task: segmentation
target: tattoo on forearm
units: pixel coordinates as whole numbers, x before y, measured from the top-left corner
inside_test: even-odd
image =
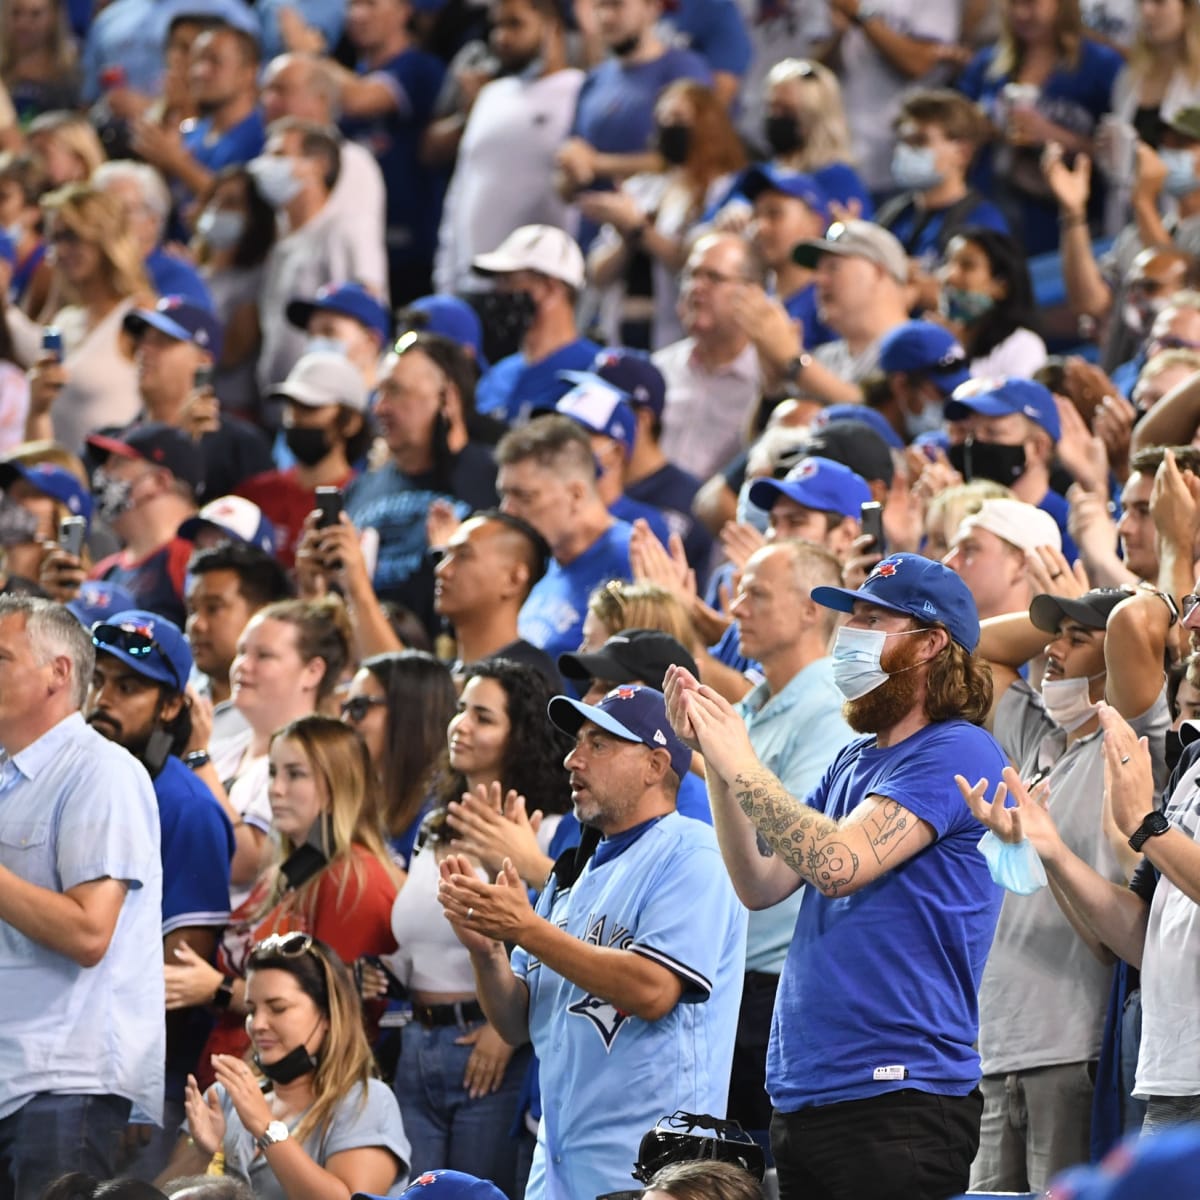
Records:
[[[916,819],[894,800],[886,800],[866,819],[865,824],[870,836],[870,844],[877,860],[882,865],[903,840],[905,836],[917,823]]]
[[[769,858],[774,856],[775,852],[774,848],[767,842],[762,833],[756,831],[757,848],[760,855],[765,858]]]

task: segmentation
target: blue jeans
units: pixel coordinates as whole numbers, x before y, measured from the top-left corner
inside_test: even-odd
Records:
[[[119,1096],[39,1093],[16,1112],[0,1121],[0,1200],[36,1200],[51,1181],[71,1171],[85,1171],[104,1181],[113,1177],[118,1141],[128,1120],[131,1107],[130,1100]]]
[[[510,1134],[523,1079],[531,1052],[528,1045],[514,1052],[497,1091],[472,1101],[462,1083],[472,1046],[455,1044],[467,1031],[480,1027],[477,1021],[464,1028],[455,1025],[427,1028],[414,1021],[402,1030],[402,1048],[393,1084],[412,1149],[411,1178],[435,1169],[452,1169],[491,1180],[508,1196],[514,1198],[517,1142]]]

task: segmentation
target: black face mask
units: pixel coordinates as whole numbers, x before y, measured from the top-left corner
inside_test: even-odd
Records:
[[[256,1052],[253,1057],[254,1064],[263,1075],[275,1084],[286,1085],[316,1070],[318,1065],[318,1058],[307,1051],[302,1043],[280,1059],[272,1063],[264,1063]]]
[[[952,466],[969,482],[978,479],[987,479],[1010,487],[1026,470],[1025,450],[1022,445],[1011,446],[968,438],[965,442],[949,447],[948,458]]]
[[[641,35],[633,35],[616,44],[611,44],[610,49],[615,56],[619,58],[627,58],[637,50],[641,43]]]
[[[531,293],[522,290],[509,292],[495,291],[483,294],[476,298],[475,304],[482,323],[490,339],[504,346],[519,346],[534,321],[536,314],[536,303]]]
[[[656,145],[664,160],[670,165],[681,165],[686,162],[691,149],[692,131],[689,126],[681,124],[658,124],[656,128]]]
[[[786,155],[794,152],[802,147],[803,141],[797,119],[790,115],[768,115],[765,121],[764,133],[767,144],[774,155]]]
[[[330,453],[332,448],[328,429],[323,428],[291,427],[285,431],[285,443],[298,462],[307,467],[314,466]]]

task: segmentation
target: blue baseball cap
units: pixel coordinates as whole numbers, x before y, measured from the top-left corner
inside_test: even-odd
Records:
[[[7,489],[19,478],[43,494],[63,504],[71,514],[82,517],[90,523],[93,507],[92,495],[73,473],[62,467],[49,462],[26,464],[11,460],[0,462],[0,489]]]
[[[954,641],[971,653],[978,643],[980,632],[978,613],[972,595],[960,577],[940,562],[911,553],[896,553],[880,561],[858,590],[825,586],[814,588],[810,596],[817,603],[840,612],[852,613],[855,601],[862,601],[911,616],[921,621],[939,622],[947,628]]]
[[[848,467],[831,459],[810,455],[797,463],[782,480],[763,478],[752,483],[748,495],[751,503],[768,513],[781,495],[811,510],[839,513],[844,517],[860,518],[862,504],[871,501],[872,493],[866,481]]]
[[[951,332],[944,327],[928,321],[909,321],[890,330],[880,341],[879,366],[885,372],[900,372],[926,375],[946,397],[971,378],[966,351]]]
[[[956,389],[945,405],[946,420],[961,421],[973,415],[1000,416],[1023,414],[1042,428],[1057,442],[1061,433],[1060,421],[1053,393],[1043,385],[1032,380],[1013,378],[971,379]]]
[[[596,375],[586,372],[560,372],[559,377],[576,385],[556,402],[555,411],[573,420],[591,433],[610,437],[618,442],[627,456],[631,453],[636,439],[636,417],[628,401],[628,394],[615,388]]]
[[[816,180],[809,174],[784,171],[765,163],[750,167],[742,174],[736,189],[752,202],[764,191],[774,191],[801,201],[814,212],[827,220],[829,216],[828,199]]]
[[[905,446],[904,440],[880,411],[865,404],[847,403],[829,406],[819,411],[811,422],[811,428],[815,430],[822,429],[839,422],[857,422],[868,426],[892,449],[903,450]]]
[[[455,296],[435,294],[420,297],[407,306],[401,314],[414,313],[422,314],[424,319],[421,330],[444,337],[473,352],[475,362],[481,371],[488,370],[489,364],[483,349],[483,332],[482,323],[476,310],[467,302]]]
[[[97,651],[109,654],[119,659],[143,677],[183,692],[193,667],[192,653],[183,633],[175,624],[156,613],[137,609],[128,609],[116,613],[93,626],[92,637]]]
[[[645,685],[623,684],[613,689],[596,705],[588,705],[563,695],[555,696],[550,700],[547,711],[549,719],[557,728],[571,736],[576,735],[584,723],[590,721],[601,729],[622,740],[668,750],[672,768],[682,781],[691,766],[691,752],[676,735],[667,718],[664,694]]]
[[[642,407],[650,409],[656,416],[661,417],[665,405],[666,383],[661,372],[645,352],[621,347],[603,348],[594,359],[589,370],[606,382],[626,394],[628,402],[636,408]]]
[[[506,1200],[504,1193],[488,1180],[454,1170],[436,1170],[425,1172],[411,1181],[400,1197],[415,1200]],[[364,1193],[355,1193],[351,1200],[386,1200],[385,1197]]]
[[[379,335],[381,341],[387,341],[391,330],[391,317],[387,306],[359,282],[322,285],[313,298],[293,297],[288,303],[285,311],[288,322],[304,330],[314,313],[324,311],[350,317]]]
[[[177,531],[179,537],[194,542],[204,529],[214,529],[226,540],[249,544],[271,555],[275,554],[277,547],[277,536],[273,524],[256,504],[242,496],[226,495],[209,502],[195,515],[182,522]]]
[[[1197,1181],[1200,1177],[1200,1128],[1195,1123],[1162,1130],[1149,1136],[1133,1135],[1118,1143],[1094,1168],[1073,1168],[1052,1180],[1047,1195],[1055,1200],[1161,1200],[1165,1196],[1191,1197],[1195,1195]]]
[[[133,607],[137,601],[132,593],[120,586],[103,580],[85,580],[81,585],[74,599],[67,603],[66,607],[86,629],[90,630],[95,623],[111,620],[112,615]]]
[[[221,323],[213,311],[182,295],[167,295],[158,300],[153,309],[136,309],[126,315],[123,322],[124,330],[136,338],[141,336],[148,326],[177,341],[188,342],[209,353],[214,360],[220,356],[222,336]]]

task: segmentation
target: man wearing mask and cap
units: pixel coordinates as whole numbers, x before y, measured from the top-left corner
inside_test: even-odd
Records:
[[[1162,668],[1168,633],[1177,618],[1174,602],[1154,590],[1094,589],[1082,594],[1036,595],[1027,611],[984,621],[979,653],[991,662],[996,693],[993,726],[996,737],[1028,786],[1045,781],[1048,810],[1070,850],[1110,883],[1125,885],[1138,859],[1114,824],[1105,800],[1104,747],[1098,707],[1103,699],[1130,722],[1137,736],[1147,738],[1156,787],[1165,782],[1164,735],[1170,722]],[[972,1170],[971,1188],[982,1191],[1043,1191],[1053,1173],[1088,1157],[1095,1075],[1112,978],[1111,960],[1092,930],[1062,913],[1050,890],[1022,880],[1024,895],[1008,890],[979,991],[983,1110],[979,1153]],[[1016,672],[1022,664],[1043,650],[1048,658],[1039,699]]]
[[[646,686],[619,685],[594,707],[559,695],[550,702],[549,719],[576,742],[567,759],[575,816],[592,830],[590,859],[577,871],[575,853],[559,862],[533,908],[510,860],[496,884],[482,883],[465,857],[444,861],[439,896],[446,914],[471,956],[480,1001],[493,1027],[514,1046],[531,1039],[539,1057],[543,1110],[526,1200],[592,1197],[626,1187],[641,1138],[666,1112],[724,1112],[740,991],[746,917],[720,864],[713,830],[676,812],[676,792],[692,758],[667,721],[662,694]],[[614,1103],[596,1104],[596,1094],[612,1094]]]
[[[723,858],[740,898],[753,910],[765,909],[806,887],[775,1001],[766,1083],[774,1110],[771,1138],[783,1200],[819,1195],[831,1200],[883,1200],[899,1196],[944,1197],[965,1189],[977,1143],[980,1116],[977,989],[999,911],[1000,895],[977,848],[982,828],[963,803],[953,778],[963,761],[994,779],[1006,763],[1000,747],[981,726],[991,704],[991,680],[975,651],[980,629],[974,603],[963,582],[941,564],[910,553],[884,558],[858,590],[823,585],[812,590],[812,601],[850,615],[833,642],[831,676],[846,700],[842,715],[859,736],[835,754],[819,785],[802,802],[759,762],[738,712],[684,671],[673,672],[667,683],[668,712],[675,731],[705,758],[709,794]]]
[[[271,521],[279,535],[278,554],[282,563],[291,569],[306,516],[315,509],[317,487],[347,488],[355,476],[352,464],[366,458],[373,436],[367,416],[369,397],[362,376],[350,358],[333,348],[311,349],[295,365],[285,381],[275,384],[269,398],[283,402],[282,422],[285,444],[296,461],[290,468],[265,471],[245,481],[237,488],[238,495],[251,499]]]
[[[180,628],[156,614],[140,609],[117,612],[91,629],[97,659],[83,712],[86,720],[100,734],[128,750],[150,774],[158,804],[163,868],[162,925],[164,963],[175,964],[192,957],[209,960],[229,915],[230,863],[234,848],[233,826],[212,793],[191,768],[192,714],[185,693],[193,658]],[[203,1010],[179,1009],[167,1012],[166,1086],[163,1129],[150,1131],[149,1140],[142,1144],[131,1167],[139,1178],[154,1177],[164,1166],[177,1140],[176,1130],[184,1118],[183,1099],[186,1080],[206,1039],[209,1022]]]
[[[512,232],[495,250],[474,257],[473,268],[477,274],[494,278],[495,289],[476,300],[486,331],[511,352],[491,365],[478,383],[476,409],[514,424],[527,420],[531,411],[550,409],[571,386],[560,378],[561,371],[586,371],[600,348],[596,343],[579,335],[575,315],[576,300],[585,282],[585,263],[577,242],[561,229],[545,225],[525,225]]]
[[[374,389],[378,364],[391,334],[392,322],[388,306],[359,282],[338,282],[319,287],[312,296],[295,296],[288,303],[286,311],[288,323],[305,333],[304,355],[319,351],[339,353],[349,360],[360,374],[367,393]]]
[[[23,593],[38,595],[47,594],[59,599],[59,582],[56,571],[47,572],[47,543],[57,542],[61,520],[67,517],[81,517],[89,526],[93,508],[92,498],[74,473],[51,462],[27,463],[16,460],[0,461],[0,488],[3,492],[0,508],[0,594]]]
[[[948,455],[950,463],[968,483],[978,478],[991,480],[1011,489],[1016,498],[1047,511],[1059,526],[1064,554],[1072,563],[1079,554],[1067,531],[1069,507],[1064,497],[1050,489],[1050,473],[1062,427],[1053,394],[1043,385],[1025,378],[973,379],[959,387],[945,405],[944,416],[952,425]]]
[[[881,339],[878,366],[886,381],[886,388],[868,390],[868,404],[886,418],[891,429],[905,441],[910,442],[922,435],[941,431],[944,424],[944,404],[955,390],[971,378],[965,350],[944,326],[925,321],[909,321],[891,330]]]

